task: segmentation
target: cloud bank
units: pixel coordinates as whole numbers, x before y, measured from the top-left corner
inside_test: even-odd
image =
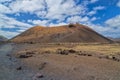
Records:
[[[95,16],[99,11],[106,10],[106,6],[99,5],[94,7],[90,9],[88,6],[96,3],[100,1],[98,0],[86,0],[82,1],[78,0],[13,0],[1,0],[0,3],[0,25],[0,34],[5,36],[9,38],[13,37],[18,34],[36,25],[50,26],[63,25],[70,23],[75,23],[77,22],[89,26],[95,30],[105,35],[106,36],[112,36],[111,34],[114,32],[116,34],[120,37],[120,35],[118,35],[120,32],[118,31],[120,24],[119,25],[120,20],[120,16],[113,17],[109,19],[104,21],[103,25],[102,25],[98,23],[92,23],[95,21],[99,19],[99,17]],[[116,5],[119,6],[119,3]],[[106,33],[107,32],[109,33]]]

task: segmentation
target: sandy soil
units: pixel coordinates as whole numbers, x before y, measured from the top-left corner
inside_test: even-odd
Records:
[[[14,56],[22,63],[21,66],[23,69],[19,70],[22,71],[27,70],[31,71],[35,71],[34,72],[32,76],[29,80],[120,80],[120,62],[119,60],[120,56],[117,54],[120,52],[119,49],[120,46],[118,45],[96,45],[93,47],[89,49],[85,49],[87,45],[82,46],[76,45],[54,45],[49,45],[31,44],[16,44],[14,49],[15,49],[13,53],[14,53],[13,56]],[[73,53],[68,52],[68,54],[58,54],[58,49],[70,50],[71,49],[75,50],[75,52]],[[102,50],[102,47],[106,47],[104,48]],[[88,48],[90,47],[89,45]],[[117,61],[116,59],[117,56]],[[110,53],[111,51],[111,55]],[[23,80],[22,78],[21,80]],[[116,54],[113,54],[114,53]]]

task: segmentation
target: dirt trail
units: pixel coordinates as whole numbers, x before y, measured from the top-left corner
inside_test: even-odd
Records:
[[[13,61],[13,57],[11,61],[10,59],[11,58],[6,55],[9,54],[10,54],[13,49],[13,48],[12,44],[4,44],[6,45],[1,45],[0,48],[0,80],[32,80],[29,78],[31,78],[33,74],[32,75],[29,71],[28,73],[29,70],[25,70],[17,71],[16,68],[17,67],[21,64],[20,63],[14,59]]]

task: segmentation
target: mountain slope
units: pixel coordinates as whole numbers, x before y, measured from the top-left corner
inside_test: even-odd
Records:
[[[11,40],[11,41],[16,42],[37,42],[46,43],[61,42],[109,42],[110,40],[104,37],[88,27],[80,24],[71,24],[67,25],[52,27],[45,27],[39,26],[33,27],[30,29],[29,29],[21,34],[17,36],[12,39]]]

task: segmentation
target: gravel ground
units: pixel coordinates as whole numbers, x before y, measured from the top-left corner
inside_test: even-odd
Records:
[[[15,58],[14,54],[13,57],[11,54],[15,52],[16,55],[18,55],[17,52],[26,50],[34,50],[35,46],[33,45],[27,46],[29,45],[25,45],[19,46],[15,44],[12,44],[8,43],[10,44],[5,44],[0,46],[0,80],[120,80],[120,62],[112,60],[99,58],[94,56],[83,56],[74,54],[62,55],[64,54],[49,53],[49,51],[43,54],[43,52],[37,52],[38,50],[36,52],[36,54],[29,53],[30,55],[32,54],[33,56],[25,58]],[[30,46],[32,47],[30,49]],[[51,46],[50,49],[52,49]],[[22,53],[20,54],[23,55]],[[21,56],[23,57],[25,56]],[[46,50],[46,47],[45,48]]]
[[[32,80],[32,76],[35,75],[33,73],[35,72],[30,72],[30,70],[25,69],[21,70],[17,70],[17,66],[18,68],[21,64],[21,63],[13,58],[12,58],[8,55],[11,54],[11,53],[13,49],[13,45],[11,44],[3,44],[5,45],[1,45],[0,48],[0,80]]]

